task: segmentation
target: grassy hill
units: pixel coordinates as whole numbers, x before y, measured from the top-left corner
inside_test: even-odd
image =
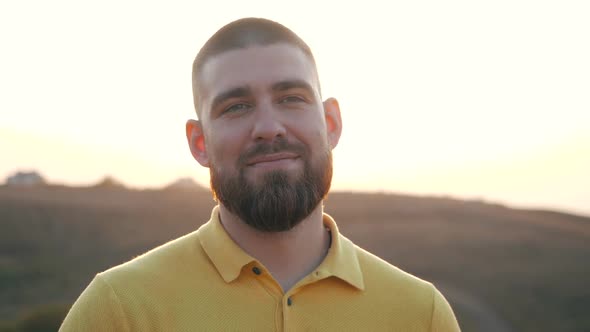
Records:
[[[358,244],[406,271],[433,282],[442,290],[454,307],[464,331],[577,331],[590,330],[590,316],[586,313],[590,307],[590,218],[551,211],[520,210],[489,203],[441,198],[395,195],[348,193],[332,193],[326,202],[326,211],[334,216],[342,232]],[[214,203],[209,192],[204,190],[130,190],[118,187],[76,188],[46,186],[34,188],[0,187],[0,321],[7,321],[5,330],[10,330],[14,319],[46,311],[65,312],[95,274],[109,267],[123,262],[151,248],[195,229],[208,219]]]

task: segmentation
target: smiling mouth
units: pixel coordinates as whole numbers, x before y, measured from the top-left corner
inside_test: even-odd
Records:
[[[258,156],[250,159],[247,163],[247,166],[254,166],[277,165],[290,162],[295,160],[299,158],[299,155],[293,153],[287,152],[280,153],[276,153]]]

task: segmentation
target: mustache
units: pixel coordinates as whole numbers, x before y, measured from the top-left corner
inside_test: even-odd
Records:
[[[238,165],[247,165],[247,162],[253,158],[270,154],[274,153],[287,152],[294,153],[302,157],[307,157],[307,149],[303,144],[299,143],[291,143],[284,139],[279,139],[269,143],[259,143],[254,146],[243,153],[242,153],[238,159]]]

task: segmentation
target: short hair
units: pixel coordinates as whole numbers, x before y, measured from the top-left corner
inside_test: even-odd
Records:
[[[224,26],[215,33],[203,46],[198,53],[193,63],[192,76],[193,97],[195,110],[200,118],[199,95],[199,76],[203,66],[209,59],[222,53],[236,49],[249,47],[254,45],[263,46],[279,43],[286,43],[294,46],[298,48],[308,56],[317,72],[316,63],[310,48],[302,39],[291,30],[277,22],[261,18],[244,18],[232,22]]]

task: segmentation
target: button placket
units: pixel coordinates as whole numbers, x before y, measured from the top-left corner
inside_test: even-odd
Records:
[[[266,290],[267,293],[277,301],[277,305],[281,306],[283,295],[284,295],[280,286],[272,277],[268,271],[264,269],[261,265],[257,264],[250,267],[251,272],[252,270],[253,277],[262,288]]]

